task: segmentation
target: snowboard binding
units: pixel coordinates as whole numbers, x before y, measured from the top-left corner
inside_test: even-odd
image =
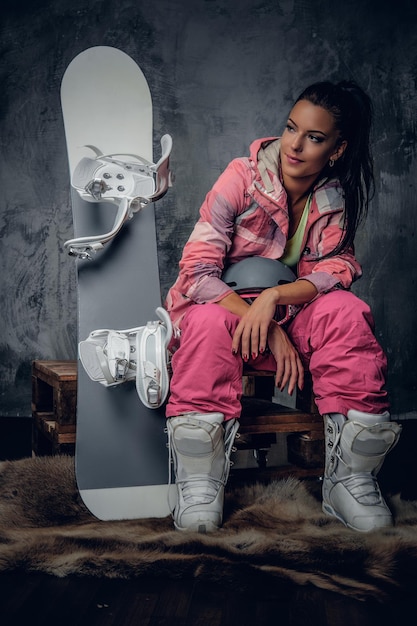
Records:
[[[165,402],[169,389],[169,357],[168,348],[173,332],[171,320],[165,308],[159,307],[155,310],[160,320],[154,321],[148,321],[145,326],[123,330],[115,330],[101,329],[92,331],[86,340],[79,342],[79,352],[80,360],[90,379],[107,387],[111,387],[135,379],[138,396],[144,405],[153,409],[159,408]]]
[[[73,172],[71,185],[83,200],[93,203],[110,202],[118,207],[113,226],[109,232],[102,234],[75,238],[65,242],[64,247],[70,255],[83,259],[92,259],[96,252],[117,235],[125,222],[149,203],[159,200],[165,195],[172,183],[172,174],[169,168],[169,159],[172,148],[172,137],[166,133],[161,139],[162,156],[159,161],[155,164],[137,155],[131,154],[104,154],[97,148],[91,145],[85,146],[95,153],[95,158],[83,157]]]

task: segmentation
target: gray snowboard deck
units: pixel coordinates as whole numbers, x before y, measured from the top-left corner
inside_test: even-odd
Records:
[[[90,511],[100,519],[126,519],[168,515],[168,454],[166,442],[164,409],[148,409],[140,401],[133,381],[107,388],[90,379],[79,362],[78,373],[77,431],[76,442],[76,477],[81,496]],[[152,104],[147,82],[138,66],[124,53],[113,48],[95,47],[84,51],[71,62],[63,78],[61,95],[70,169],[70,174],[81,158],[92,153],[81,146],[96,145],[103,153],[135,153],[152,161]],[[124,225],[119,234],[90,260],[67,261],[77,263],[78,289],[78,321],[79,341],[85,339],[91,331],[104,328],[119,330],[145,325],[147,321],[157,319],[155,310],[161,303],[154,212],[154,205],[149,204]],[[108,203],[91,203],[81,199],[73,188],[71,192],[75,237],[108,232],[113,224],[116,207]]]

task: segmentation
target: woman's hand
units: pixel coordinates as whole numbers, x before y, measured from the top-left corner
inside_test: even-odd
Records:
[[[296,387],[303,390],[304,382],[304,369],[301,360],[297,351],[293,345],[284,329],[275,322],[272,322],[270,328],[268,336],[268,344],[277,364],[275,383],[278,388],[282,391],[288,383],[288,393],[291,395]]]
[[[244,361],[247,361],[250,357],[255,358],[269,347],[277,363],[277,368],[275,380],[277,387],[282,390],[288,383],[288,391],[291,395],[297,385],[302,390],[304,382],[304,369],[297,351],[292,344],[286,333],[273,319],[279,299],[276,288],[271,288],[263,291],[245,312],[234,334],[232,344],[232,350],[235,354],[240,351]]]
[[[275,288],[265,289],[256,299],[244,312],[233,336],[232,350],[235,354],[240,351],[243,359],[247,361],[250,357],[255,358],[260,354],[264,353],[268,344],[268,335],[271,322],[275,314],[278,299]]]

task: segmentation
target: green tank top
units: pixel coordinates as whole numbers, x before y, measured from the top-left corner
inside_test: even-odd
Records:
[[[289,239],[287,241],[283,256],[281,257],[280,261],[289,267],[293,268],[299,261],[302,252],[301,248],[308,217],[312,197],[310,193],[307,199],[301,218],[296,231],[293,236]]]

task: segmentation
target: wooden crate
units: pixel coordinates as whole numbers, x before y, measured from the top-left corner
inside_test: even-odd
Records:
[[[285,471],[289,474],[317,476],[321,474],[324,463],[324,432],[323,421],[315,405],[310,376],[307,371],[305,379],[305,387],[302,393],[297,392],[296,400],[294,408],[286,407],[271,401],[274,394],[274,378],[270,371],[257,371],[245,366],[243,380],[242,412],[239,431],[243,445],[236,444],[238,448],[252,448],[256,451],[259,465],[261,469],[266,469],[266,450],[271,444],[267,438],[273,435],[280,434],[288,435],[287,440],[287,455],[290,466],[284,468],[280,468],[280,472]]]
[[[33,452],[38,455],[47,454],[66,453],[73,454],[75,447],[76,419],[77,391],[77,362],[73,360],[51,360],[47,361],[37,360],[32,362],[32,412],[34,424],[33,433]]]
[[[242,401],[243,407],[239,431],[241,435],[239,448],[255,448],[263,459],[262,449],[268,448],[277,433],[293,434],[288,439],[288,458],[292,465],[317,472],[323,462],[323,421],[317,411],[308,383],[304,394],[297,399],[297,407],[293,409],[281,406],[269,400],[273,394],[273,379],[270,372],[251,371],[247,369],[243,380],[244,394]],[[33,451],[37,454],[74,453],[76,433],[77,371],[77,361],[34,361],[32,365],[32,411],[34,422]]]

